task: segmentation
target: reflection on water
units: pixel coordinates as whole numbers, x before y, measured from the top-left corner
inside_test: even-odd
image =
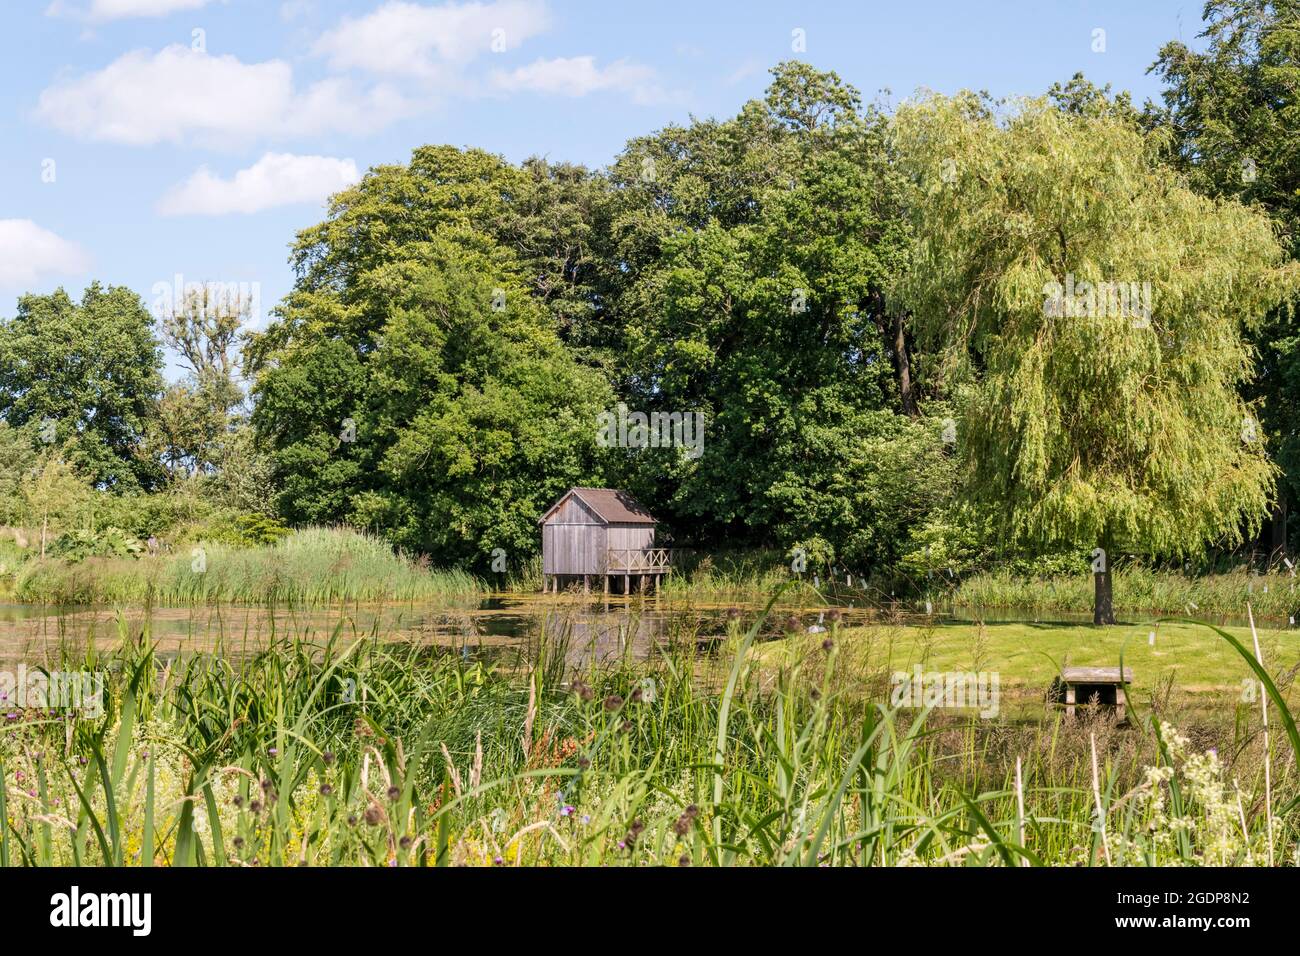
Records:
[[[62,645],[89,642],[106,647],[121,639],[147,634],[162,654],[217,649],[231,655],[252,652],[276,639],[302,635],[321,642],[337,631],[342,641],[375,634],[384,640],[453,648],[491,658],[513,650],[525,651],[543,644],[561,648],[572,663],[605,662],[626,656],[642,658],[670,640],[694,641],[706,648],[727,633],[728,615],[738,614],[741,627],[749,627],[761,614],[762,605],[700,604],[656,597],[581,601],[532,595],[494,595],[472,609],[417,604],[359,605],[305,608],[277,607],[175,607],[133,608],[0,605],[0,660],[37,659]],[[794,616],[802,629],[824,627],[827,607],[782,607],[765,625],[773,631]],[[859,624],[880,619],[877,609],[840,608],[845,624]]]

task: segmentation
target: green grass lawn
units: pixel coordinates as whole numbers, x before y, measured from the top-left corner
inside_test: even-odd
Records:
[[[1118,666],[1122,649],[1125,666],[1133,669],[1132,699],[1146,702],[1172,679],[1173,693],[1217,700],[1240,699],[1243,682],[1253,674],[1236,650],[1208,627],[1181,623],[1098,627],[1080,624],[1016,622],[987,624],[883,625],[845,629],[839,636],[841,654],[861,673],[911,670],[919,662],[926,671],[998,671],[1003,690],[1015,697],[1033,698],[1044,692],[1060,668],[1068,666]],[[1300,631],[1259,630],[1260,644],[1268,670],[1294,701],[1286,674],[1300,662]],[[764,664],[775,668],[817,651],[825,635],[819,634],[768,643],[758,649]],[[1249,649],[1253,646],[1249,628],[1230,627],[1226,629]],[[1148,642],[1151,631],[1156,631],[1154,646]]]

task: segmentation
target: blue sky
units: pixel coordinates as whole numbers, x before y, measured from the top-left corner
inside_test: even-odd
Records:
[[[764,89],[767,68],[792,56],[838,72],[870,98],[888,88],[895,102],[919,89],[985,89],[996,95],[1037,94],[1081,69],[1095,82],[1131,90],[1139,103],[1160,91],[1147,69],[1163,42],[1179,37],[1191,45],[1200,31],[1201,0],[1074,2],[653,2],[522,0],[446,4],[409,0],[6,0],[0,24],[0,317],[12,314],[18,294],[65,287],[76,296],[91,279],[130,286],[153,304],[156,286],[180,274],[188,281],[258,283],[263,316],[292,285],[287,252],[296,230],[321,219],[324,197],[375,163],[403,162],[418,144],[441,143],[487,148],[515,161],[536,154],[603,167],[630,137],[691,116],[727,116]]]

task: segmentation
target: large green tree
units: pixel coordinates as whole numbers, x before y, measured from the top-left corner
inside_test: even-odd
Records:
[[[579,311],[567,290],[537,287],[540,270],[553,269],[557,285],[574,280],[557,239],[516,250],[501,238],[520,215],[509,203],[528,179],[518,170],[482,152],[430,147],[416,151],[409,167],[380,167],[334,199],[328,220],[302,233],[294,252],[300,278],[270,327],[251,341],[248,351],[257,401],[253,419],[260,440],[272,453],[281,513],[293,521],[348,521],[375,529],[409,550],[432,553],[439,561],[469,561],[486,568],[496,547],[515,560],[537,550],[536,517],[566,486],[597,480],[597,414],[613,402],[602,374],[577,362],[560,338],[561,316]]]
[[[14,427],[31,426],[44,444],[64,446],[71,464],[100,486],[120,490],[157,485],[162,476],[159,462],[139,453],[142,438],[154,414],[162,388],[162,351],[154,333],[152,318],[138,295],[125,287],[104,287],[94,282],[75,302],[61,289],[49,295],[26,295],[19,299],[16,317],[0,322],[0,417]]]
[[[1169,134],[1171,160],[1197,190],[1214,197],[1231,198],[1262,207],[1278,221],[1283,242],[1293,259],[1300,253],[1300,4],[1292,0],[1213,0],[1204,7],[1203,50],[1194,50],[1179,40],[1165,45],[1152,69],[1164,79],[1163,107],[1148,106],[1146,121]],[[1247,336],[1258,357],[1244,393],[1259,404],[1261,419],[1284,477],[1270,548],[1285,545],[1286,512],[1300,503],[1300,336],[1293,321],[1294,302],[1272,311]]]
[[[766,95],[726,121],[700,120],[631,141],[611,171],[610,258],[621,265],[610,294],[625,336],[625,356],[617,379],[622,395],[633,409],[703,414],[706,425],[703,455],[696,459],[665,449],[634,451],[623,464],[628,482],[680,528],[708,543],[791,545],[822,537],[849,563],[887,564],[903,540],[898,528],[923,513],[942,488],[938,431],[907,419],[919,412],[917,377],[903,311],[886,294],[906,260],[909,228],[901,212],[902,183],[889,155],[887,118],[838,77],[796,62],[778,66]]]
[[[896,120],[900,158],[912,177],[917,256],[904,286],[920,333],[945,346],[948,375],[963,408],[957,434],[968,498],[1000,517],[1000,530],[1008,539],[1099,548],[1108,562],[1119,551],[1156,555],[1194,554],[1212,542],[1237,541],[1267,513],[1275,471],[1238,389],[1251,373],[1251,354],[1242,334],[1295,286],[1268,219],[1234,202],[1209,199],[1192,192],[1156,160],[1161,143],[1147,140],[1131,121],[1105,111],[1063,111],[1042,100],[1018,104],[1000,118],[977,96],[927,97],[901,108]],[[1096,622],[1113,622],[1110,564],[1097,564]]]

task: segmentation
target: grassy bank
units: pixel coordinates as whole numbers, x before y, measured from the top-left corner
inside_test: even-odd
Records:
[[[1213,715],[1143,710],[1130,730],[1103,719],[1022,721],[893,708],[865,683],[835,625],[814,640],[796,639],[781,662],[766,661],[753,642],[762,625],[743,631],[736,621],[720,655],[700,657],[693,634],[680,633],[663,656],[572,673],[562,668],[563,645],[542,646],[524,665],[497,670],[470,656],[385,643],[377,633],[355,643],[288,641],[250,658],[193,657],[165,665],[152,655],[146,636],[122,633],[119,648],[102,656],[65,646],[62,667],[106,673],[105,712],[60,720],[41,711],[14,712],[0,741],[5,829],[0,864],[417,865],[775,865],[1252,864],[1297,862],[1297,817],[1282,811],[1299,792],[1281,707],[1273,710],[1272,803],[1264,803],[1264,750],[1257,709]]]
[[[1254,694],[1242,696],[1243,687],[1255,681],[1250,665],[1227,642],[1203,625],[1171,621],[1159,625],[1099,627],[1050,623],[1006,622],[990,624],[886,624],[846,629],[840,641],[840,665],[877,696],[882,696],[891,674],[920,666],[926,671],[959,672],[997,671],[1005,701],[1015,708],[1008,716],[1038,717],[1044,713],[1044,695],[1051,681],[1067,666],[1117,667],[1121,654],[1134,675],[1130,693],[1144,704],[1199,707],[1230,714],[1258,708]],[[1300,706],[1300,695],[1291,672],[1300,657],[1300,632],[1258,628],[1261,655],[1290,707]],[[781,668],[811,654],[824,635],[807,633],[760,645],[755,652],[766,667]],[[1249,628],[1229,627],[1222,629],[1250,649],[1254,645]]]
[[[201,543],[181,553],[142,557],[30,560],[17,571],[14,596],[24,602],[59,604],[117,603],[121,604],[260,603],[324,603],[339,601],[473,600],[483,589],[474,577],[459,571],[434,571],[396,553],[383,540],[345,529],[311,528],[297,531],[274,544],[248,547]]]
[[[1295,579],[1286,573],[1257,574],[1243,570],[1195,577],[1132,566],[1114,572],[1114,600],[1118,614],[1146,611],[1182,614],[1199,613],[1241,617],[1248,602],[1256,615],[1285,620],[1300,610],[1300,592],[1296,592]],[[1041,578],[1017,577],[1002,573],[985,573],[965,579],[951,596],[957,605],[1092,612],[1094,597],[1093,576],[1086,573]]]

